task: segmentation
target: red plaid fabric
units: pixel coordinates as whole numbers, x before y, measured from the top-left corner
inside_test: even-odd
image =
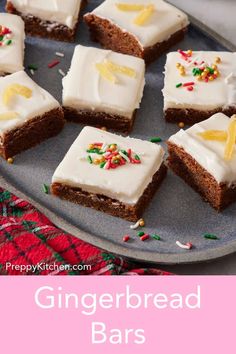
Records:
[[[90,275],[142,275],[146,274],[151,275],[168,275],[169,273],[156,269],[139,269],[135,264],[124,259],[97,248],[75,237],[64,232],[52,224],[48,218],[27,202],[15,196],[8,191],[0,188],[0,275]]]

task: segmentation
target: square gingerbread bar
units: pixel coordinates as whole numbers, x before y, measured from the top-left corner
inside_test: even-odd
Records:
[[[163,162],[164,150],[159,146],[155,144],[137,139],[120,136],[91,127],[85,127],[81,132],[56,170],[52,179],[51,192],[56,196],[66,200],[102,211],[111,215],[123,218],[132,221],[137,221],[140,217],[156,191],[159,187],[166,174],[166,167]]]
[[[25,38],[24,23],[22,19],[18,16],[4,13],[0,13],[0,76],[2,76],[16,72],[24,69],[23,65],[24,57],[24,42]]]
[[[186,130],[181,130],[168,140],[168,146],[169,154],[168,163],[169,167],[189,185],[202,196],[204,200],[210,203],[212,207],[219,211],[236,201],[236,147],[235,143],[236,133],[236,114],[230,119],[225,115],[221,113],[217,113],[205,121],[201,122]],[[233,144],[229,143],[233,138]],[[229,138],[230,133],[234,135]]]
[[[165,79],[163,92],[164,100],[164,113],[166,121],[173,123],[182,122],[186,124],[191,125],[211,117],[214,113],[221,112],[229,116],[236,114],[236,53],[227,52],[197,51],[184,51],[180,50],[177,52],[172,52],[167,55],[167,59],[165,67]]]
[[[5,160],[13,156],[40,143],[46,139],[56,135],[61,131],[64,125],[64,116],[63,111],[59,103],[46,91],[40,87],[23,71],[22,71],[0,78],[0,154]]]
[[[142,58],[147,62],[153,61],[169,49],[173,45],[183,39],[189,23],[187,17],[184,13],[173,6],[161,0],[139,0],[129,1],[105,0],[103,3],[90,13],[84,14],[84,19],[89,27],[92,39],[99,42],[104,48],[135,56]]]
[[[65,118],[75,122],[95,126],[105,127],[125,133],[131,131],[134,122],[136,110],[138,109],[142,98],[145,81],[145,63],[142,59],[106,50],[78,45],[75,49],[70,69],[67,75],[63,79],[63,105],[65,112]]]
[[[25,23],[26,33],[29,35],[43,37],[56,40],[63,41],[73,42],[75,39],[76,32],[78,25],[80,11],[85,4],[87,0],[71,0],[67,1],[59,0],[45,0],[41,1],[33,0],[29,1],[19,0],[8,0],[6,4],[6,10],[7,12],[21,16]]]

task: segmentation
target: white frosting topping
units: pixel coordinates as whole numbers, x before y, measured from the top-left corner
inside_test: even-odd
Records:
[[[23,71],[19,71],[19,72],[0,78],[0,115],[9,112],[14,112],[18,113],[17,118],[6,120],[0,119],[0,133],[1,135],[6,132],[17,127],[23,125],[27,121],[37,116],[39,116],[51,110],[60,106],[58,102],[46,91],[39,86]],[[32,97],[28,98],[19,95],[15,95],[11,97],[9,105],[6,106],[3,102],[3,93],[6,88],[12,84],[19,84],[27,87],[32,90]]]
[[[164,99],[164,109],[173,108],[186,108],[200,110],[213,110],[219,108],[226,108],[230,106],[236,106],[236,53],[224,52],[208,52],[200,51],[198,52],[193,52],[192,63],[187,63],[178,52],[173,52],[168,54],[165,69],[165,82],[163,91]],[[191,70],[195,67],[194,61],[200,62],[204,61],[210,65],[215,63],[215,57],[221,57],[222,62],[217,65],[221,75],[216,79],[207,83],[203,81],[198,81],[196,76],[194,77]],[[185,88],[176,88],[176,83],[195,82],[193,91],[189,91]],[[179,63],[185,67],[186,72],[186,76],[181,76],[178,69],[176,67],[176,63]]]
[[[111,51],[78,45],[75,49],[70,69],[66,77],[63,78],[63,105],[77,109],[93,110],[103,112],[121,115],[131,119],[134,110],[139,107],[143,92],[145,81],[144,77],[145,71],[145,64],[143,60],[132,56],[116,53]],[[104,62],[106,59],[122,66],[127,66],[136,71],[136,76],[132,77],[118,73],[115,73],[118,83],[113,83],[103,78],[97,69],[95,64]]]
[[[70,28],[74,28],[78,19],[78,16],[81,5],[81,0],[10,0],[10,1],[18,11],[25,15],[32,15],[46,21],[56,22],[67,26]]]
[[[124,31],[133,34],[140,43],[142,47],[148,47],[160,42],[168,40],[171,35],[184,28],[189,24],[187,16],[183,12],[171,5],[161,0],[105,0],[102,4],[95,9],[92,13],[98,17],[108,20]],[[138,11],[127,11],[127,12],[119,10],[116,5],[118,3],[138,4],[147,5],[153,4],[155,6],[155,10],[146,23],[140,26],[133,23],[134,19],[138,16]]]
[[[0,71],[3,75],[3,73],[13,73],[20,70],[23,70],[24,50],[24,42],[25,36],[24,27],[24,23],[20,17],[12,14],[0,13],[0,25],[8,28],[13,32],[9,37],[13,42],[9,45],[0,46]]]
[[[164,150],[159,146],[150,142],[132,138],[126,138],[91,127],[85,127],[81,132],[56,170],[51,181],[56,182],[79,188],[90,193],[101,194],[128,204],[132,205],[136,204],[142,194],[147,186],[151,181],[153,176],[163,162]],[[101,142],[107,144],[112,144],[117,143],[120,148],[126,149],[130,148],[141,157],[141,164],[132,164],[128,163],[115,169],[111,169],[107,170],[98,166],[100,165],[91,164],[86,160],[88,145],[94,142]]]
[[[181,147],[189,154],[206,170],[213,176],[218,183],[226,183],[230,185],[236,183],[236,147],[235,145],[233,159],[227,162],[224,158],[225,142],[213,141],[207,141],[196,134],[208,130],[220,130],[227,131],[229,123],[229,118],[225,115],[221,113],[217,113],[210,118],[200,123],[196,124],[192,127],[186,130],[181,130],[174,135],[170,137],[169,141]]]

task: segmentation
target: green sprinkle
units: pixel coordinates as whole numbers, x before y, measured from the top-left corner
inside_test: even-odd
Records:
[[[141,237],[142,236],[145,234],[143,231],[141,231],[137,233],[137,236]]]
[[[106,162],[105,160],[104,163],[103,161],[100,165],[100,168],[103,168],[105,166]]]
[[[32,70],[36,71],[38,68],[36,65],[32,64],[30,64],[29,66],[28,64],[28,69],[31,70]]]
[[[126,150],[121,150],[121,152],[127,156],[128,156],[128,154]]]
[[[43,191],[45,194],[49,194],[49,189],[48,185],[44,184],[43,185]]]
[[[4,37],[1,35],[0,37],[0,41],[2,41]]]
[[[98,150],[100,149],[94,148],[96,149],[91,149],[85,150],[89,153],[93,153],[100,154],[100,155],[106,153],[103,151]]]
[[[136,160],[140,160],[140,158],[136,153],[135,158]]]
[[[204,238],[214,240],[218,240],[218,237],[216,235],[212,234],[204,234]]]
[[[151,237],[156,240],[161,240],[161,237],[160,236],[156,234],[152,234]]]
[[[182,86],[182,83],[178,83],[177,85],[176,83],[176,88],[178,88]]]
[[[93,162],[93,161],[90,155],[88,155],[87,160],[91,165]]]
[[[193,68],[192,72],[194,76],[198,75],[202,75],[200,74],[204,71],[199,68]]]
[[[150,142],[155,143],[161,142],[163,140],[159,137],[154,137],[150,139]]]
[[[209,69],[210,74],[214,74],[214,69],[210,68],[212,67],[207,67],[208,71]]]
[[[12,40],[9,40],[5,43],[8,45],[10,45],[12,42]]]

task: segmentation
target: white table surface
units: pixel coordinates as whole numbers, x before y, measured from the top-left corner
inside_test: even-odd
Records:
[[[204,23],[209,27],[226,39],[235,45],[236,45],[236,0],[167,0],[169,2],[185,11]],[[236,275],[236,253],[218,260],[206,263],[187,265],[165,266],[160,266],[160,268],[179,274],[208,275]]]

